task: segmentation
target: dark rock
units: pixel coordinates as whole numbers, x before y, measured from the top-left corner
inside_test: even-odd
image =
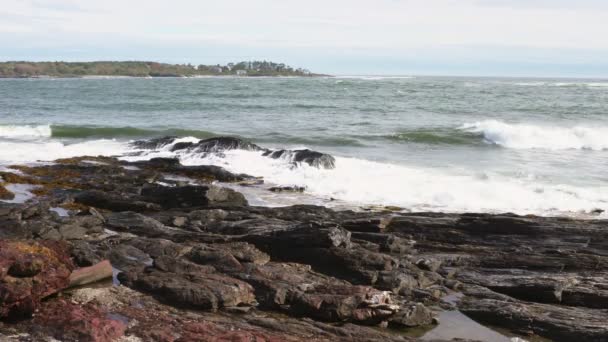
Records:
[[[271,150],[267,151],[262,155],[275,159],[286,159],[294,163],[305,163],[311,166],[319,168],[331,169],[335,168],[335,158],[330,155],[314,151],[307,149],[301,150]]]
[[[82,323],[116,313],[127,327],[126,335],[148,340],[264,339],[295,340],[408,340],[403,335],[384,332],[379,327],[409,327],[429,324],[433,318],[428,308],[463,311],[476,320],[523,335],[536,334],[558,341],[601,341],[606,335],[608,292],[608,221],[514,215],[368,212],[338,211],[318,206],[302,205],[274,208],[248,206],[241,194],[206,184],[213,181],[256,181],[215,167],[187,167],[174,158],[128,163],[113,158],[77,157],[38,167],[19,167],[23,174],[20,179],[40,186],[37,199],[27,204],[0,203],[0,236],[18,240],[0,244],[0,308],[9,319],[27,316],[36,308],[42,313],[34,319],[11,323],[0,321],[0,340],[6,336],[6,331],[31,334],[23,339],[46,340],[53,336],[66,340],[106,335],[96,333],[100,325],[84,323],[72,331],[54,317],[62,306],[70,317],[82,317]],[[92,266],[109,257],[125,286],[80,288],[40,302],[44,295],[65,289],[62,276],[72,270],[70,255],[78,266]],[[45,307],[64,297],[72,299],[68,303],[91,302],[91,315],[71,316],[71,307],[60,304],[49,315],[49,324],[44,323]],[[201,153],[219,153],[231,148],[250,148],[270,155],[273,151],[249,147],[232,139],[201,143]],[[53,262],[54,247],[47,250],[30,247],[63,242],[32,242],[26,239],[69,239],[72,249]],[[48,210],[60,206],[70,210],[70,217],[62,217]],[[171,148],[194,150],[197,144],[177,144]],[[65,336],[52,328],[53,324],[67,331]],[[281,158],[292,158],[294,153],[281,152]],[[81,335],[81,327],[94,327]],[[156,145],[176,142],[159,140]],[[11,243],[29,246],[16,248]]]
[[[422,258],[416,261],[416,265],[421,269],[434,272],[438,270],[441,265],[441,261],[433,258]]]
[[[108,257],[113,267],[123,270],[130,270],[137,269],[142,270],[148,266],[152,266],[153,260],[148,254],[133,246],[124,244],[122,244],[113,248],[109,253]]]
[[[605,310],[568,307],[562,307],[553,305],[521,302],[509,299],[505,300],[486,298],[472,298],[466,297],[460,302],[459,309],[469,316],[481,322],[505,327],[520,332],[530,332],[550,338],[556,341],[603,341],[608,335],[608,327],[605,323],[608,319],[608,315]]]
[[[269,191],[274,192],[291,192],[300,193],[304,192],[306,188],[305,187],[293,186],[282,186],[280,187],[273,187],[269,188]]]
[[[197,186],[168,187],[157,185],[151,185],[141,189],[141,195],[146,201],[156,203],[167,209],[172,208],[183,208],[201,206],[205,206],[209,204],[209,200],[206,196],[208,189],[207,187]]]
[[[260,151],[264,149],[250,142],[241,139],[230,137],[216,137],[218,138],[213,138],[202,140],[194,145],[193,150],[197,152],[221,152],[229,150],[234,150],[236,149],[252,151]]]
[[[128,164],[133,165],[148,170],[152,170],[181,175],[198,180],[209,181],[215,180],[223,182],[239,182],[257,179],[256,178],[245,174],[235,174],[230,172],[219,166],[211,165],[185,166],[181,164],[177,158],[153,158],[148,161],[134,162]]]
[[[193,146],[195,144],[192,142],[177,142],[179,143],[175,143],[171,148],[171,150],[172,152],[180,150],[187,149]]]
[[[152,218],[135,212],[119,212],[117,213],[111,213],[106,216],[106,225],[112,229],[150,237],[169,236],[176,232],[175,231]]]
[[[215,311],[222,307],[254,304],[255,299],[252,288],[246,283],[227,276],[215,273],[182,275],[171,272],[165,272],[148,268],[145,272],[136,272],[130,271],[119,274],[119,278],[124,284],[149,293],[172,305],[183,307],[190,307]]]
[[[87,191],[84,191],[75,196],[74,202],[97,208],[115,211],[133,211],[137,212],[156,211],[160,210],[162,208],[157,204],[135,200],[131,197],[122,196],[95,190],[91,190]]]
[[[386,227],[390,222],[392,218],[390,217],[380,217],[376,218],[367,218],[352,220],[344,221],[341,225],[346,229],[353,232],[362,232],[379,233],[383,232]]]
[[[223,244],[205,245],[201,244],[193,248],[188,255],[189,259],[197,263],[204,265],[210,265],[225,272],[237,272],[243,270],[242,263],[249,263],[257,265],[263,265],[270,261],[270,257],[249,244],[241,242],[235,242],[237,243]]]
[[[97,253],[96,248],[92,245],[85,241],[80,240],[72,241],[71,255],[77,266],[84,267],[92,266],[102,261],[102,259]]]
[[[153,185],[142,188],[141,194],[142,198],[149,202],[156,203],[167,209],[172,208],[186,208],[208,206],[247,206],[247,201],[243,195],[231,189],[227,188],[212,186],[190,186],[168,187]]]
[[[395,324],[400,326],[411,327],[425,326],[433,323],[433,315],[431,311],[426,307],[422,304],[418,303],[413,303],[401,308],[401,310],[390,318],[390,323]]]
[[[174,142],[178,138],[174,136],[166,136],[152,139],[135,141],[131,143],[134,147],[141,149],[158,149]]]

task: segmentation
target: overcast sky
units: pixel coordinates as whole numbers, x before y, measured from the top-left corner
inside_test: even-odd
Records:
[[[266,59],[309,68],[314,71],[338,74],[416,74],[608,77],[608,0],[298,0],[175,0],[171,1],[133,0],[0,0],[0,60],[152,60],[176,63],[218,63],[254,59]]]

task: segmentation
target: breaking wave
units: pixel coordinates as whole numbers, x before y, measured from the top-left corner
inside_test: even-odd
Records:
[[[0,126],[0,138],[19,139],[34,139],[47,137],[51,137],[52,132],[50,125],[6,125],[4,126]]]
[[[142,160],[158,157],[178,157],[183,165],[217,165],[234,172],[262,176],[267,184],[286,186],[304,186],[307,194],[319,198],[319,204],[327,205],[328,201],[338,200],[355,206],[378,205],[394,205],[414,211],[473,212],[514,212],[519,214],[568,215],[573,213],[586,212],[605,207],[608,202],[608,187],[588,187],[540,182],[534,177],[519,177],[494,174],[480,174],[476,171],[455,171],[377,162],[355,158],[336,157],[336,169],[322,169],[303,164],[295,167],[289,159],[273,159],[262,156],[261,152],[238,150],[227,151],[220,154],[203,154],[186,151],[171,152],[171,146],[166,146],[155,151],[149,151],[141,155],[124,157],[128,160]],[[278,197],[275,203],[265,203],[269,205],[285,205],[285,199]],[[178,141],[197,141],[190,137]]]
[[[68,144],[57,140],[25,141],[0,140],[0,165],[6,165],[37,162],[77,156],[92,155],[118,156],[127,160],[144,160],[156,157],[177,157],[184,165],[199,165],[208,164],[222,166],[230,171],[264,177],[267,185],[294,185],[306,187],[306,194],[317,199],[317,204],[328,205],[333,199],[351,206],[384,205],[398,206],[414,211],[475,212],[514,212],[519,214],[564,215],[581,212],[589,212],[597,208],[605,208],[608,203],[608,186],[580,186],[544,182],[533,177],[520,177],[495,174],[480,174],[478,170],[467,170],[435,169],[417,166],[384,163],[361,159],[336,156],[335,170],[312,167],[304,163],[295,167],[289,158],[274,159],[262,156],[261,152],[238,150],[226,151],[220,154],[194,152],[186,150],[171,151],[171,145],[180,142],[198,142],[196,137],[179,138],[171,144],[155,150],[136,150],[130,143],[104,139],[90,140]],[[272,205],[285,205],[285,198],[277,197]]]
[[[459,129],[465,132],[481,134],[486,142],[508,148],[521,149],[546,149],[551,150],[584,149],[600,151],[608,149],[608,127],[595,126],[597,127],[582,126],[566,127],[537,125],[531,124],[511,124],[495,120],[488,120],[465,124]]]
[[[608,150],[608,126],[578,126],[568,127],[521,123],[508,123],[496,120],[486,120],[464,124],[459,127],[425,127],[399,131],[390,134],[370,135],[346,135],[342,136],[320,135],[299,137],[277,132],[273,132],[256,136],[256,141],[273,144],[331,146],[347,146],[364,147],[372,140],[382,140],[400,143],[413,143],[435,145],[439,144],[450,145],[496,145],[504,148],[527,149],[566,150],[570,149],[602,151]],[[0,125],[0,138],[15,140],[34,140],[46,138],[73,139],[128,139],[171,136],[193,137],[203,139],[219,136],[211,131],[179,129],[153,129],[129,127],[118,127],[55,125]]]

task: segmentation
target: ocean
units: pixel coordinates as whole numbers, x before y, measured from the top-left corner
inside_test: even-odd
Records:
[[[34,164],[78,155],[108,155],[130,160],[159,156],[179,158],[184,165],[215,164],[232,171],[264,177],[265,186],[242,188],[252,203],[271,206],[305,203],[357,209],[380,206],[395,206],[411,211],[470,212],[512,212],[520,214],[608,217],[602,210],[608,210],[608,80],[423,77],[384,77],[353,76],[318,78],[153,78],[0,79],[0,170],[15,164]],[[130,145],[130,141],[166,135],[180,136],[186,141],[226,135],[240,137],[270,148],[308,148],[336,156],[336,169],[327,170],[263,157],[257,152],[234,150],[221,155],[199,155],[162,149],[143,152]],[[307,187],[304,194],[273,194],[266,189],[273,185],[294,185]]]

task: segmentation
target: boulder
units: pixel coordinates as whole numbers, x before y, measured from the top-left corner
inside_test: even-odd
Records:
[[[70,283],[70,275],[74,267],[69,255],[69,247],[65,242],[57,241],[49,241],[33,242],[0,240],[0,318],[16,319],[29,316],[40,307],[42,299],[68,287]]]
[[[141,189],[141,196],[145,201],[155,203],[161,205],[164,209],[177,208],[185,208],[211,206],[246,206],[248,203],[244,196],[240,193],[228,188],[213,186],[186,186],[168,187],[157,185],[149,185]]]

